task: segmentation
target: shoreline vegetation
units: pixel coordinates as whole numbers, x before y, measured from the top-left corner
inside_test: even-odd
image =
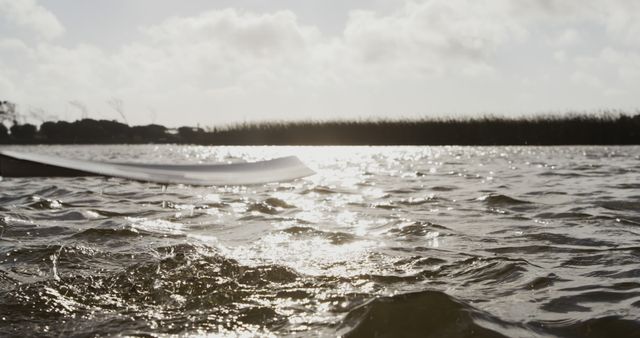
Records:
[[[465,118],[404,120],[300,122],[247,123],[218,128],[205,129],[189,127],[169,128],[155,124],[140,126],[131,126],[116,121],[83,119],[72,122],[60,121],[47,121],[38,126],[27,123],[21,124],[14,121],[8,129],[5,124],[0,124],[0,144],[125,144],[160,143],[210,145],[635,145],[640,144],[640,112],[633,115],[620,112],[605,112],[596,114],[583,114],[552,115],[524,118],[510,118],[487,116],[479,118]]]

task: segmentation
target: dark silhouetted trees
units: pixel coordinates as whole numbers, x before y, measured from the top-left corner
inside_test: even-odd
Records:
[[[0,123],[0,142],[3,143],[7,142],[9,137],[7,128],[4,124]]]
[[[43,143],[78,144],[106,144],[129,143],[145,143],[176,142],[167,131],[166,127],[158,125],[137,126],[131,127],[125,124],[115,121],[104,120],[82,119],[70,123],[65,121],[49,122],[45,122],[40,126],[39,135]]]
[[[15,124],[10,127],[11,137],[18,142],[23,143],[29,143],[34,142],[37,130],[36,126],[31,124]]]
[[[188,127],[185,126],[178,128],[178,136],[180,141],[184,143],[201,144],[206,144],[209,134],[204,131],[204,130],[200,128]]]
[[[135,143],[166,143],[169,141],[167,132],[167,128],[163,126],[155,124],[151,124],[144,126],[135,126],[131,128],[132,141]]]
[[[86,119],[82,119],[71,123],[65,121],[49,122],[43,123],[40,127],[40,133],[44,142],[51,143],[126,143],[130,141],[130,127],[124,124],[114,121]]]
[[[75,138],[71,127],[71,123],[65,121],[61,121],[53,122],[48,121],[41,124],[40,129],[40,133],[45,141],[49,143],[71,143]]]
[[[445,119],[390,121],[341,121],[243,124],[206,132],[202,128],[181,127],[176,130],[170,130],[163,126],[155,124],[131,127],[116,121],[85,119],[72,122],[59,121],[43,123],[38,131],[32,124],[14,124],[7,136],[6,127],[0,127],[0,141],[4,136],[5,143],[112,144],[123,143],[165,143],[219,145],[502,145],[621,144],[640,144],[640,115],[631,116],[616,113],[595,115],[573,114],[562,116],[546,116],[530,118],[509,118],[489,117],[466,119]]]

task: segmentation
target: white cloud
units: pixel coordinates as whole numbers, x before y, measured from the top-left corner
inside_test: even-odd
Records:
[[[258,13],[229,9],[208,11],[195,16],[173,17],[157,24],[141,28],[144,38],[124,43],[114,51],[85,43],[66,48],[48,40],[30,44],[14,39],[0,39],[0,87],[11,89],[12,99],[59,112],[68,111],[67,102],[73,100],[85,101],[96,118],[119,118],[105,103],[110,97],[123,99],[130,122],[145,124],[150,107],[158,113],[158,123],[187,124],[241,121],[245,119],[342,117],[418,115],[422,113],[538,111],[546,109],[583,108],[581,96],[589,97],[589,105],[599,99],[593,95],[594,88],[617,100],[603,101],[598,108],[606,104],[640,105],[640,101],[627,93],[640,86],[640,54],[628,45],[636,25],[622,9],[630,9],[623,0],[612,0],[612,8],[605,11],[598,1],[573,2],[554,0],[539,1],[529,0],[518,1],[428,0],[420,2],[408,2],[393,12],[354,11],[349,15],[342,34],[327,35],[314,26],[300,22],[295,13],[288,10]],[[612,42],[612,47],[593,46],[580,29],[585,25],[596,28]],[[27,4],[43,9],[31,1],[20,1],[23,7]]]
[[[608,79],[609,82],[616,83],[630,87],[632,87],[640,82],[640,53],[636,53],[631,51],[621,51],[615,48],[607,46],[596,54],[577,58],[574,61],[577,69],[582,73],[599,74],[599,78]],[[594,74],[592,77],[596,77]]]
[[[608,46],[603,48],[598,52],[591,55],[578,57],[573,60],[574,70],[571,79],[575,85],[590,87],[602,96],[601,106],[610,106],[623,105],[624,108],[631,109],[637,109],[640,105],[638,101],[636,93],[640,85],[640,54],[636,52],[628,50],[621,50]]]
[[[570,24],[583,23],[603,25],[609,34],[609,39],[637,46],[640,41],[640,22],[638,18],[640,11],[640,2],[633,0],[582,0],[578,1],[556,0],[523,0],[519,1],[510,1],[514,15],[533,18],[540,20],[553,20],[557,24]],[[571,42],[573,33],[564,31],[570,35],[560,39],[568,38]]]
[[[563,50],[558,50],[553,53],[553,56],[555,60],[562,63],[566,61],[567,57],[567,55],[565,51]]]
[[[313,28],[301,26],[297,21],[296,15],[289,11],[281,11],[265,14],[242,13],[232,9],[211,11],[195,17],[184,17],[172,18],[159,25],[143,29],[154,42],[175,44],[206,43],[217,46],[231,48],[235,52],[256,57],[261,57],[274,54],[282,55],[303,48],[307,39],[312,38],[317,33]]]
[[[304,65],[313,55],[312,50],[320,37],[316,28],[300,25],[292,12],[284,11],[267,14],[241,13],[235,10],[229,9],[220,11],[212,11],[196,17],[176,18],[168,20],[160,25],[149,27],[144,29],[152,42],[126,46],[120,57],[124,63],[131,61],[126,55],[133,53],[143,53],[144,60],[152,59],[149,65],[137,65],[146,68],[162,67],[151,71],[161,73],[170,73],[205,89],[213,89],[245,82],[262,83],[277,77],[286,76],[288,72]]]
[[[582,41],[581,35],[578,30],[573,28],[569,28],[564,30],[555,36],[552,37],[551,40],[552,45],[564,47],[562,46],[569,46],[574,45]]]
[[[608,63],[603,67],[607,68],[612,67],[617,68],[617,74],[621,80],[628,81],[640,80],[640,53],[624,52],[609,47],[604,49],[603,49],[599,56],[601,62]]]
[[[55,15],[43,7],[37,4],[35,0],[0,0],[0,16],[11,23],[30,30],[34,32],[40,37],[47,39],[51,39],[59,36],[64,33],[64,28]]]
[[[571,78],[574,83],[580,85],[585,85],[597,88],[601,88],[604,86],[603,85],[599,79],[595,76],[591,74],[580,71],[577,71],[573,73]]]
[[[469,70],[488,69],[487,59],[503,44],[525,35],[525,29],[510,16],[505,1],[494,1],[490,7],[484,3],[472,2],[464,0],[433,0],[420,3],[409,3],[399,11],[390,15],[381,15],[371,12],[354,12],[350,16],[345,29],[344,42],[356,57],[355,62],[365,65],[374,64],[389,67],[395,71],[399,69],[409,73],[434,73],[455,72],[459,70],[463,73],[476,73]]]
[[[614,0],[612,1],[601,1],[597,2],[598,7],[597,10],[604,14],[603,19],[609,32],[613,36],[619,40],[637,47],[640,42],[640,22],[638,19],[640,15],[640,2],[633,0]]]

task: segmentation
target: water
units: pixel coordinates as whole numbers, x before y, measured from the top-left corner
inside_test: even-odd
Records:
[[[225,336],[474,337],[640,337],[640,147],[208,147],[206,146],[66,146],[13,148],[81,158],[162,163],[232,162],[298,154],[318,175],[291,182],[254,186],[200,187],[151,184],[112,178],[4,178],[0,183],[0,336],[203,336],[208,334]]]

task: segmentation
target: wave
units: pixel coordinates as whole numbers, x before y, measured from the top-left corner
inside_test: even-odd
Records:
[[[64,205],[60,200],[44,199],[38,196],[35,196],[31,198],[35,201],[34,202],[27,205],[29,208],[37,210],[59,209],[63,207]]]
[[[536,208],[536,206],[531,202],[524,200],[517,199],[506,195],[498,194],[494,194],[492,193],[487,195],[477,198],[477,200],[483,202],[486,206],[490,208],[494,208],[498,207],[507,208],[519,211],[524,211]]]
[[[417,222],[405,223],[401,223],[392,229],[388,230],[388,233],[400,236],[414,236],[421,237],[426,236],[432,238],[439,237],[442,231],[451,232],[451,229],[441,225],[430,222],[416,221]]]
[[[606,201],[598,202],[597,205],[601,207],[609,210],[618,211],[630,211],[636,213],[640,212],[640,201],[636,200],[616,200],[612,201]]]
[[[311,227],[299,226],[294,226],[281,230],[282,232],[296,236],[313,237],[319,237],[328,240],[331,244],[338,245],[346,244],[352,242],[356,240],[356,236],[352,234],[341,232],[322,231]]]
[[[75,230],[69,227],[53,225],[45,225],[34,223],[28,223],[10,222],[4,223],[0,218],[0,238],[5,239],[9,239],[32,240],[65,235],[75,232],[73,231]]]
[[[640,321],[628,319],[620,316],[611,315],[597,318],[593,318],[585,320],[562,320],[534,322],[529,325],[544,332],[562,337],[580,338],[615,337],[638,337],[638,332],[640,332]]]
[[[430,188],[431,190],[436,191],[442,192],[451,191],[459,189],[459,187],[454,185],[437,185],[439,186],[434,186]]]
[[[386,297],[376,298],[349,311],[341,325],[340,331],[346,338],[373,337],[473,337],[481,338],[488,337],[509,337],[478,324],[479,319],[497,324],[501,326],[509,326],[509,324],[476,309],[442,292],[436,291],[423,291],[421,292],[409,293]]]
[[[617,244],[609,241],[601,240],[590,238],[578,238],[570,236],[564,234],[544,232],[542,233],[537,233],[527,234],[525,237],[534,241],[538,242],[555,244],[560,245],[584,246],[591,247],[616,247]]]
[[[69,270],[61,275],[59,280],[53,279],[41,280],[6,291],[0,291],[0,318],[8,318],[10,323],[0,326],[0,336],[37,335],[43,325],[51,327],[48,333],[54,336],[107,334],[117,328],[118,332],[130,332],[151,331],[168,334],[188,333],[191,328],[211,328],[242,329],[253,324],[273,331],[286,323],[286,318],[271,307],[261,305],[254,300],[265,285],[294,285],[301,277],[289,268],[275,265],[255,266],[243,266],[233,260],[222,257],[210,248],[193,244],[180,244],[172,246],[154,248],[154,256],[147,255],[131,262],[126,268],[109,271],[97,271],[92,275],[73,273]],[[114,327],[114,318],[124,319]],[[64,320],[67,325],[55,325],[59,320]],[[52,253],[61,248],[51,248]]]
[[[316,178],[280,184],[222,187],[162,186],[119,179],[68,179],[62,178],[4,179],[0,186],[0,336],[234,336],[362,336],[609,337],[635,337],[640,330],[640,240],[639,193],[635,192],[640,147],[437,147],[411,147],[323,149],[320,158],[305,148],[257,148],[135,145],[127,146],[56,147],[60,153],[103,159],[135,158],[141,162],[259,159],[296,151],[318,169]],[[613,151],[630,155],[618,158],[603,157]],[[428,167],[438,165],[438,171],[427,173]],[[545,172],[576,175],[539,175]],[[345,158],[332,156],[344,152]]]
[[[546,212],[535,215],[536,218],[547,219],[577,219],[575,220],[588,219],[594,217],[593,215],[588,213],[582,212],[577,212],[572,211],[568,212],[560,212],[556,213],[552,212]]]
[[[448,295],[444,292],[429,290],[375,298],[350,310],[337,331],[347,338],[372,337],[546,337],[550,336],[571,337],[637,337],[640,330],[640,322],[618,316],[608,316],[583,320],[532,321],[524,323],[520,323],[503,320],[487,312],[478,309],[461,300]],[[558,310],[562,313],[576,308],[566,306]],[[614,295],[618,299],[624,299],[627,295]],[[609,298],[611,294],[601,296]]]
[[[255,203],[252,203],[247,206],[247,212],[251,212],[253,211],[265,214],[272,215],[276,215],[282,213],[288,209],[293,209],[297,207],[291,205],[284,201],[280,199],[276,198],[268,198],[263,201]]]
[[[640,296],[640,291],[619,292],[598,290],[598,291],[583,292],[573,295],[555,297],[541,306],[541,309],[546,311],[558,313],[579,312],[591,312],[592,310],[591,306],[598,306],[599,303],[621,303],[625,301],[634,299]]]

